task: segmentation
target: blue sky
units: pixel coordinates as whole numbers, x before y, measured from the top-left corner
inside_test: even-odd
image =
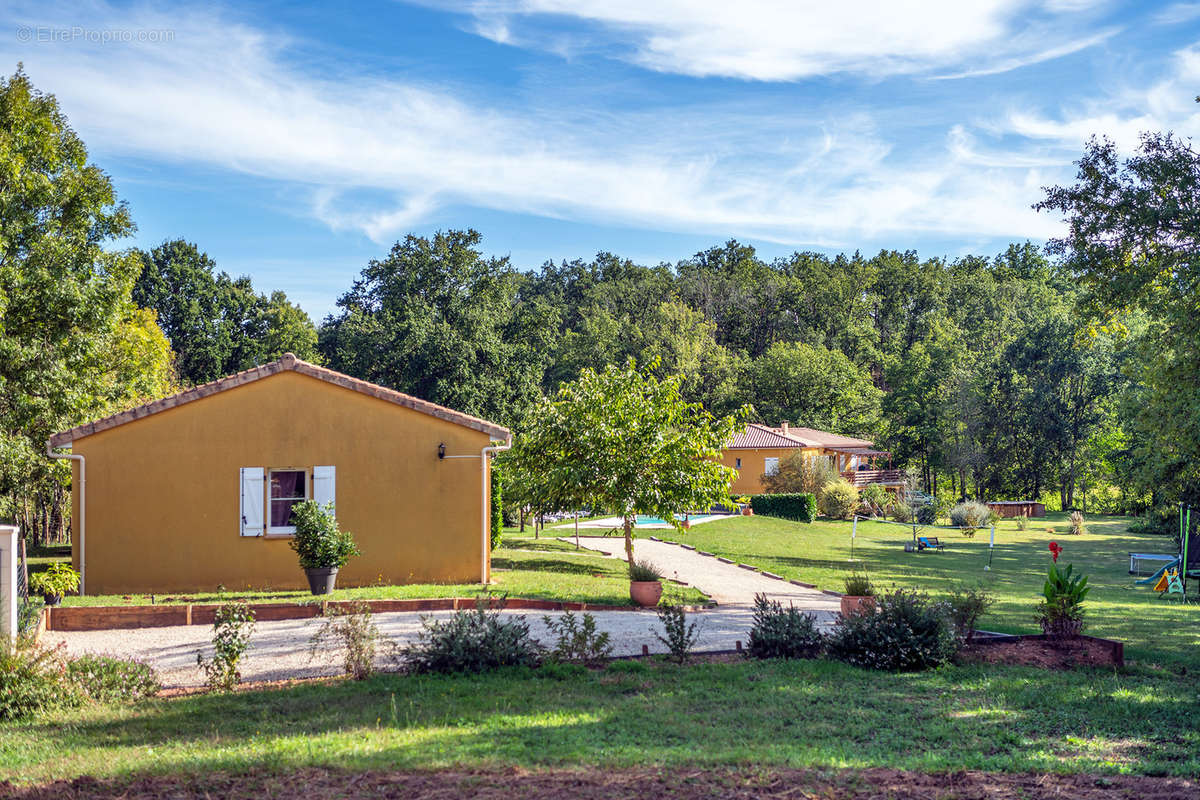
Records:
[[[925,256],[997,252],[1009,241],[1042,241],[1060,231],[1058,219],[1031,211],[1044,185],[1068,181],[1088,135],[1107,135],[1129,150],[1142,130],[1171,129],[1189,137],[1200,130],[1200,4],[1006,0],[841,3],[702,0],[428,0],[298,7],[294,4],[15,3],[2,12],[9,32],[0,41],[9,73],[20,60],[37,87],[53,93],[135,214],[139,247],[180,236],[196,242],[228,272],[251,275],[260,290],[283,289],[319,320],[363,267],[406,233],[470,226],[483,232],[485,249],[525,268],[608,250],[647,263],[674,261],[732,237],[752,243],[768,258],[800,250],[915,249]]]

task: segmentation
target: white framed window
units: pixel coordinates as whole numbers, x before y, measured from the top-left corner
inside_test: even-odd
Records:
[[[735,468],[737,469],[741,469],[742,467],[742,459],[740,458],[736,458],[735,461]]]
[[[777,457],[768,457],[764,459],[764,474],[769,475],[776,475],[779,471],[779,462],[781,460]]]
[[[292,519],[292,510],[295,505],[309,499],[310,482],[307,469],[271,469],[268,474],[268,507],[267,534],[294,534],[296,529]]]

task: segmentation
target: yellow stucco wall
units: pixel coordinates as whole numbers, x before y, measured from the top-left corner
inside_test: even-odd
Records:
[[[300,589],[308,585],[286,537],[240,537],[240,467],[336,467],[336,514],[342,527],[353,532],[363,555],[352,559],[338,574],[340,587],[375,583],[478,582],[481,568],[481,448],[489,444],[489,435],[288,370],[76,441],[71,449],[87,458],[86,593],[214,591],[220,584],[229,589]],[[472,455],[476,458],[438,460],[436,448],[443,441],[448,455]],[[78,468],[76,464],[75,520],[79,519]],[[79,568],[79,541],[73,555]]]
[[[722,464],[739,470],[738,476],[731,485],[731,494],[736,495],[764,493],[764,488],[760,479],[765,471],[765,459],[770,458],[778,458],[781,463],[799,449],[808,455],[814,455],[820,452],[819,448],[737,448],[723,451]],[[741,468],[737,467],[737,459],[741,459]]]

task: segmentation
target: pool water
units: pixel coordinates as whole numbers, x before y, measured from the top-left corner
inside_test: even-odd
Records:
[[[657,517],[640,514],[636,516],[636,524],[667,524],[665,519]],[[674,516],[677,521],[681,521],[684,520],[686,515],[682,514],[675,514]]]

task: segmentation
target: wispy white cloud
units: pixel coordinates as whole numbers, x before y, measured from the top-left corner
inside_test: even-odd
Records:
[[[868,0],[864,2],[830,2],[823,0],[572,0],[414,0],[471,16],[476,32],[503,43],[545,49],[546,34],[539,22],[561,18],[592,24],[596,37],[609,40],[623,57],[650,69],[699,77],[720,76],[763,81],[792,81],[816,76],[850,73],[875,77],[949,69],[960,75],[993,74],[1072,53],[1103,40],[1112,33],[1087,32],[1096,3],[1062,0]]]
[[[1182,24],[1200,18],[1200,3],[1192,2],[1182,2],[1171,5],[1150,17],[1154,23],[1161,25],[1173,25]]]
[[[527,107],[499,109],[469,102],[444,88],[362,73],[308,70],[286,37],[220,15],[115,11],[95,6],[93,25],[129,29],[173,29],[172,43],[0,45],[10,62],[22,58],[35,84],[56,94],[86,141],[108,153],[143,157],[164,165],[197,164],[278,181],[291,188],[305,212],[333,228],[357,230],[383,243],[451,203],[554,218],[668,231],[754,237],[795,245],[855,246],[863,240],[892,234],[1042,238],[1056,233],[1055,223],[1029,210],[1040,186],[1056,176],[1041,162],[982,155],[962,134],[934,136],[925,147],[900,149],[869,111],[813,120],[805,110],[747,114],[745,108],[713,107],[673,108],[668,131],[657,109],[619,116]],[[17,15],[19,23],[38,21],[43,9]]]

